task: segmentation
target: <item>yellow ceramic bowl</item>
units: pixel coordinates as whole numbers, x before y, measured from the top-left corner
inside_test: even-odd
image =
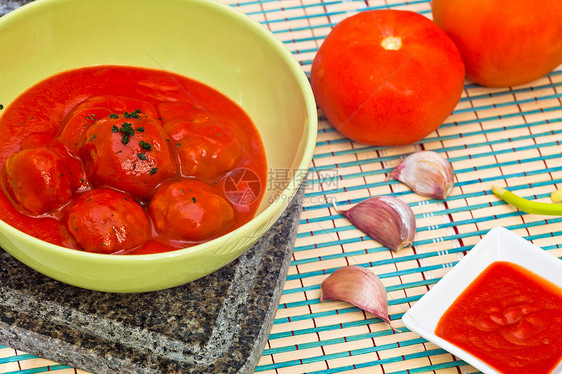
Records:
[[[0,61],[0,103],[6,106],[28,87],[56,73],[83,66],[106,64],[130,65],[168,70],[200,81],[224,93],[246,110],[258,128],[265,146],[269,170],[282,170],[293,176],[291,180],[267,181],[268,188],[257,215],[252,221],[229,234],[201,245],[168,253],[132,256],[117,256],[86,253],[52,245],[25,234],[0,221],[0,246],[22,262],[48,276],[69,284],[94,290],[114,292],[140,292],[168,288],[197,279],[218,269],[238,257],[261,237],[279,217],[298,188],[312,157],[317,131],[316,107],[308,81],[300,66],[284,45],[260,25],[230,7],[211,0],[38,0],[0,18],[0,45],[3,51]],[[269,173],[273,177],[284,173]]]

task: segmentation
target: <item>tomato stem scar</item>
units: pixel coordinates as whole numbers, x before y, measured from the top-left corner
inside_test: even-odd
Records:
[[[400,37],[390,36],[385,38],[381,41],[381,45],[384,49],[389,50],[399,50],[402,46],[402,41]]]

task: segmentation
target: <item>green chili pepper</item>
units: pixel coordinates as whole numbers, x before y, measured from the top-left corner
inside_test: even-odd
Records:
[[[528,200],[517,195],[503,188],[495,186],[492,186],[492,190],[494,194],[503,200],[512,205],[520,210],[530,214],[551,215],[562,215],[562,204],[549,203],[539,202]]]

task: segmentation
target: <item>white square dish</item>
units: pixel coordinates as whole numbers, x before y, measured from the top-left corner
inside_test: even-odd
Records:
[[[517,264],[557,285],[562,287],[562,260],[559,259],[508,230],[502,227],[495,227],[488,232],[483,239],[432,288],[409,310],[405,314],[402,319],[405,326],[427,340],[441,347],[478,369],[485,373],[499,373],[497,371],[471,354],[462,349],[435,335],[435,329],[442,315],[474,279],[490,264],[497,261],[505,261]],[[562,373],[562,363],[560,363],[553,373]]]

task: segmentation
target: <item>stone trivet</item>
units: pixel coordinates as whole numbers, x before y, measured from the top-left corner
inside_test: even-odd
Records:
[[[34,0],[0,0],[0,16],[4,15],[17,8],[28,3],[32,2]]]
[[[25,266],[0,249],[0,343],[50,360],[95,373],[252,373],[262,352],[272,325],[284,284],[292,252],[301,209],[302,188],[284,214],[259,242],[237,260],[223,268],[201,279],[179,287],[155,292],[135,294],[120,294],[91,291],[64,284],[49,278]]]

